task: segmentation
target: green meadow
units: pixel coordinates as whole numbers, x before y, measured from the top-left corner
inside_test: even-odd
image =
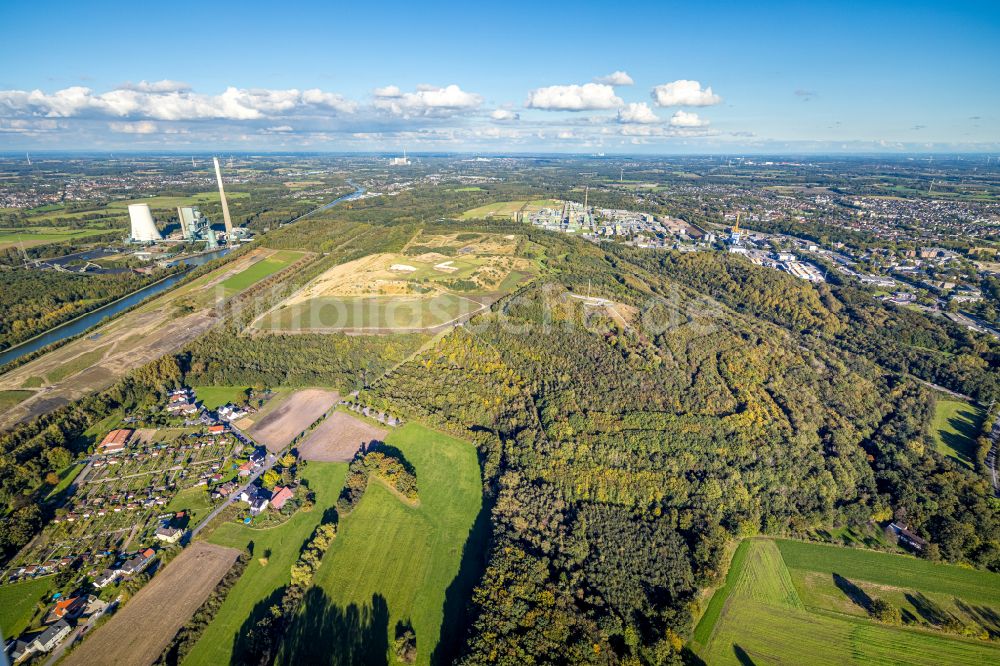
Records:
[[[209,535],[207,541],[221,545],[243,549],[252,544],[253,556],[241,578],[231,590],[219,611],[184,663],[209,665],[239,663],[247,658],[239,638],[244,632],[243,626],[250,618],[259,619],[276,599],[280,599],[281,591],[290,581],[290,567],[298,557],[301,548],[323,517],[323,509],[334,504],[346,477],[347,465],[342,463],[314,463],[308,465],[303,475],[316,497],[316,506],[310,511],[300,510],[285,523],[269,529],[257,529],[232,522],[222,524]]]
[[[936,450],[970,469],[974,466],[976,443],[985,415],[983,410],[964,401],[939,399],[936,404],[931,430]]]
[[[794,541],[758,538],[745,541],[735,553],[726,584],[716,593],[695,632],[692,647],[707,664],[785,663],[842,664],[846,663],[970,664],[996,663],[1000,657],[1000,647],[995,642],[966,637],[945,630],[949,616],[958,624],[976,624],[987,635],[1000,636],[996,610],[1000,608],[1000,575],[919,560],[912,557]],[[871,620],[866,608],[876,596],[901,607],[904,623],[896,627]]]
[[[475,579],[469,564],[481,559],[481,531],[472,530],[481,506],[481,483],[475,447],[467,443],[410,422],[387,436],[386,443],[399,449],[416,471],[419,491],[419,505],[409,506],[378,481],[371,482],[362,500],[352,513],[340,518],[338,534],[314,579],[314,587],[284,641],[277,663],[346,663],[362,654],[375,662],[396,663],[390,649],[399,626],[411,625],[417,638],[417,664],[428,664],[441,643],[435,662],[452,654],[458,639],[454,633],[462,621],[462,605]]]

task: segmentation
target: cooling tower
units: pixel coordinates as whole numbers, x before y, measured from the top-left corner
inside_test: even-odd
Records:
[[[132,241],[145,242],[162,240],[162,237],[156,226],[151,214],[148,204],[130,204],[128,207],[131,223],[131,233],[130,237]]]

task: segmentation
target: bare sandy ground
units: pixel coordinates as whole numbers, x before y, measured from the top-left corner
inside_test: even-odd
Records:
[[[338,392],[321,389],[303,389],[296,392],[282,402],[277,408],[266,415],[250,429],[249,434],[259,442],[263,444],[272,452],[281,451],[299,434],[331,408],[339,399]]]
[[[304,443],[299,446],[299,456],[304,460],[327,462],[349,462],[361,447],[373,441],[382,441],[387,434],[387,430],[377,427],[343,412],[335,412],[311,433]]]
[[[117,665],[146,666],[153,664],[178,631],[204,601],[239,556],[238,550],[201,542],[187,548],[105,624],[95,631],[61,663],[65,666]]]
[[[262,254],[269,255],[271,251],[249,253],[192,284],[173,289],[137,309],[119,316],[91,333],[0,376],[0,390],[33,389],[34,394],[15,406],[0,414],[0,429],[5,429],[48,412],[88,394],[105,389],[130,370],[177,350],[205,332],[218,320],[213,303],[183,316],[176,315],[176,299],[195,293],[204,294],[206,303],[213,297],[213,287],[228,277],[248,267]],[[68,366],[70,370],[65,377],[49,383],[45,378],[55,371]]]

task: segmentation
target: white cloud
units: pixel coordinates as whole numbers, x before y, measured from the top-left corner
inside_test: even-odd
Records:
[[[653,88],[651,95],[657,105],[662,107],[677,106],[708,106],[717,104],[722,101],[721,97],[713,93],[711,87],[702,88],[700,82],[691,80],[679,80],[659,85]]]
[[[623,108],[619,109],[617,118],[620,123],[656,123],[661,121],[647,104],[643,103],[630,103]]]
[[[673,115],[670,120],[670,125],[674,127],[703,127],[708,125],[709,121],[701,118],[695,113],[678,110]]]
[[[458,86],[453,84],[445,87],[435,87],[422,84],[413,92],[404,93],[395,86],[377,89],[374,104],[376,108],[398,115],[406,116],[415,115],[446,115],[451,112],[478,108],[482,103],[483,99],[480,95],[464,91]]]
[[[135,122],[110,122],[109,127],[112,131],[129,134],[153,134],[158,132],[158,127],[156,123],[151,121],[139,121]]]
[[[279,133],[285,133],[292,132],[293,128],[288,125],[280,125],[266,128],[266,132]]]
[[[183,82],[164,79],[160,81],[150,82],[143,80],[136,84],[128,82],[118,87],[118,89],[127,90],[132,90],[142,92],[176,92],[187,91],[191,89],[190,85]]]
[[[220,95],[206,95],[183,90],[156,92],[131,88],[121,88],[97,95],[90,88],[76,86],[46,94],[39,90],[29,92],[16,90],[0,91],[0,115],[19,116],[71,117],[90,115],[177,121],[207,119],[252,120],[320,107],[344,113],[354,113],[357,105],[339,95],[314,89],[301,92],[295,89],[281,90],[228,88]],[[160,84],[147,84],[154,87]]]
[[[518,120],[520,116],[518,113],[505,109],[496,109],[490,113],[490,117],[494,120],[501,121]]]
[[[581,85],[557,85],[532,90],[525,105],[529,108],[548,110],[558,110],[575,111],[616,108],[621,106],[625,103],[615,95],[614,90],[610,85],[593,83],[589,83]]]
[[[625,71],[617,71],[605,76],[595,78],[594,82],[598,84],[602,84],[614,86],[630,86],[634,84],[633,80]]]
[[[391,85],[383,87],[378,87],[373,90],[374,97],[387,98],[394,98],[401,97],[402,93],[399,87],[394,85]]]

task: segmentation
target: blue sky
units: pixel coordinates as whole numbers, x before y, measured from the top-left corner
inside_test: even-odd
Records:
[[[7,2],[0,4],[0,149],[90,149],[397,150],[624,152],[665,153],[779,151],[997,151],[1000,143],[1000,2],[633,2],[536,2],[496,3],[239,3],[175,2],[154,4],[99,2]]]

